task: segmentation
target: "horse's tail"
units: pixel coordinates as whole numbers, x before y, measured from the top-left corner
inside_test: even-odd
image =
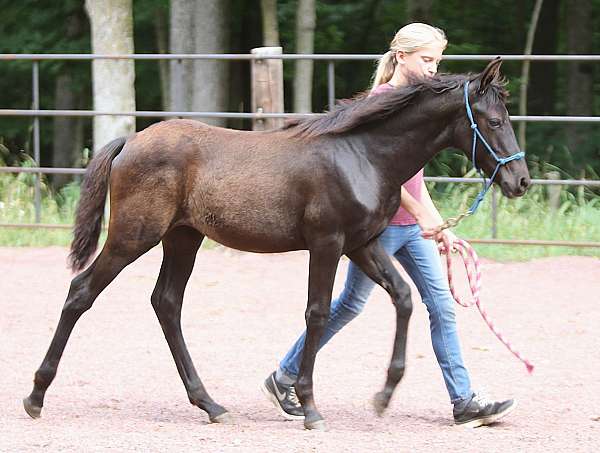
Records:
[[[112,141],[99,150],[89,164],[81,188],[81,194],[77,208],[73,239],[68,259],[69,265],[73,271],[79,271],[83,269],[97,248],[108,189],[111,166],[113,160],[123,148],[126,142],[127,137],[121,137]]]

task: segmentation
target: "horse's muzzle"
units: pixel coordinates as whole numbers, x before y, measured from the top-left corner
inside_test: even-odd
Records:
[[[527,177],[517,177],[515,182],[511,182],[504,180],[500,183],[500,185],[503,195],[508,198],[512,198],[519,197],[523,196],[530,186],[531,185],[531,181],[530,177],[526,176]]]

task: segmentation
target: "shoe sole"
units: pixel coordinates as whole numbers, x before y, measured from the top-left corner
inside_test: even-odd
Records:
[[[498,413],[483,417],[463,423],[456,423],[456,425],[465,428],[477,428],[477,427],[489,425],[498,421],[502,418],[511,413],[517,406],[516,400],[514,403],[503,411]]]
[[[269,401],[271,401],[280,414],[287,420],[304,420],[306,416],[302,415],[291,415],[284,411],[275,395],[271,393],[264,382],[263,382],[261,386],[262,391]]]

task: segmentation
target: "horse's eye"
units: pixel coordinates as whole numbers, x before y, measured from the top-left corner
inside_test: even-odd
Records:
[[[488,122],[491,128],[497,128],[501,126],[501,120],[497,119],[493,118],[495,119],[490,119]]]

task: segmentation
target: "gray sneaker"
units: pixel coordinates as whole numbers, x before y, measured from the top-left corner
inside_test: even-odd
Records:
[[[305,418],[303,409],[297,397],[294,385],[284,385],[278,382],[275,377],[276,373],[274,371],[264,382],[261,388],[263,392],[274,405],[285,419],[290,420],[302,420]]]
[[[465,427],[473,428],[494,423],[510,413],[516,407],[516,403],[512,399],[504,401],[490,401],[480,395],[474,393],[468,402],[462,402],[455,405],[453,411],[454,420],[456,425],[461,425]]]

